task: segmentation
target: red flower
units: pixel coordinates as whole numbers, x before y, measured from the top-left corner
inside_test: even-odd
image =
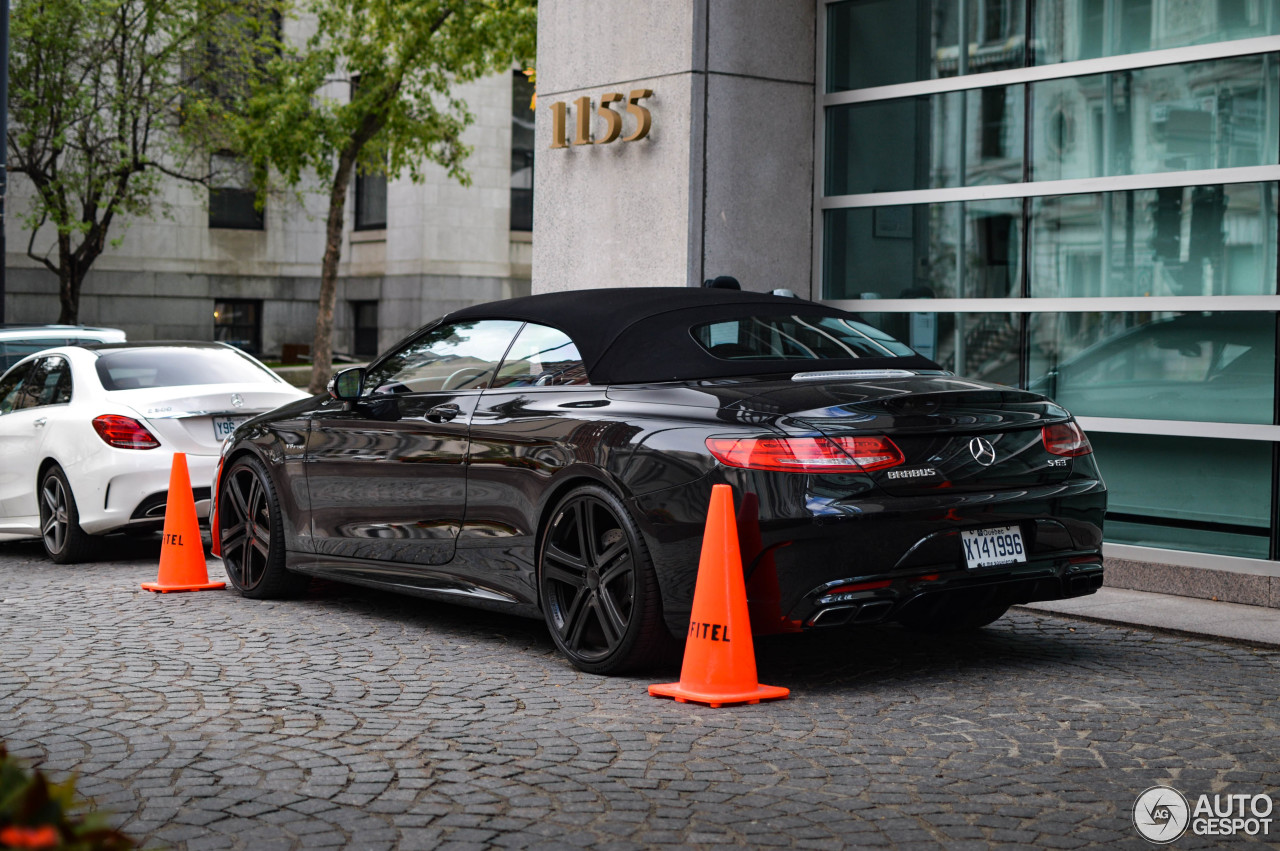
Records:
[[[11,825],[0,829],[0,845],[12,848],[27,849],[37,849],[54,848],[60,843],[60,836],[55,826],[49,825],[34,827]]]

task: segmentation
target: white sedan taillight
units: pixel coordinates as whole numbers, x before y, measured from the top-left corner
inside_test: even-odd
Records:
[[[100,438],[109,445],[117,448],[144,450],[159,447],[160,443],[144,426],[135,419],[118,415],[100,415],[91,422]]]

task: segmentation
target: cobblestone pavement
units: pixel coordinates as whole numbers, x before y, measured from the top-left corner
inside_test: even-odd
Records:
[[[1171,781],[1186,793],[1280,793],[1280,653],[1019,612],[964,640],[923,639],[893,627],[774,640],[758,646],[761,680],[793,689],[790,701],[718,710],[649,698],[644,684],[675,676],[608,679],[578,673],[560,659],[540,623],[331,584],[318,585],[303,601],[257,603],[228,592],[152,595],[136,585],[155,576],[156,542],[111,542],[99,563],[64,568],[47,563],[33,544],[0,545],[0,739],[59,777],[78,771],[82,789],[128,831],[152,845],[191,849],[395,848],[739,846],[846,847],[1145,847],[1129,821],[1135,795],[1152,784]],[[1177,847],[1211,847],[1215,840],[1186,836]],[[1215,841],[1224,848],[1246,845],[1243,838]]]

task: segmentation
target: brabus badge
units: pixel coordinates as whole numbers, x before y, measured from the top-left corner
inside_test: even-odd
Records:
[[[238,408],[243,406],[244,402],[242,396],[238,393],[232,393],[230,400],[232,406]]]
[[[990,441],[982,437],[975,437],[969,443],[969,450],[974,459],[982,466],[988,467],[995,463],[996,459],[996,451]]]

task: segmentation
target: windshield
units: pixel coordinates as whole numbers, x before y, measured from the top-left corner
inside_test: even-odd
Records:
[[[881,331],[863,323],[832,316],[775,316],[750,317],[698,325],[691,330],[694,338],[710,355],[723,360],[823,360],[861,358],[907,357],[916,354],[913,350]]]
[[[274,385],[279,383],[272,372],[237,351],[224,348],[149,347],[104,352],[96,363],[97,374],[104,388],[109,391],[143,388],[237,383]]]

